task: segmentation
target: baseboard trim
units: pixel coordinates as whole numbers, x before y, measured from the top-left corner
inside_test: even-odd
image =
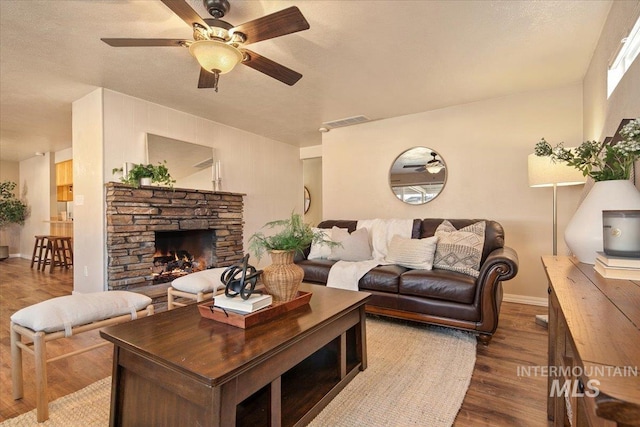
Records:
[[[510,294],[503,294],[503,301],[507,302],[524,304],[538,306],[548,307],[548,299],[546,298],[533,297],[520,295]]]

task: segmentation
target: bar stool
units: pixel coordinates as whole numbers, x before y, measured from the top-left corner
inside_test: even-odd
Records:
[[[73,265],[73,255],[71,247],[71,237],[55,236],[47,236],[48,240],[46,247],[45,255],[43,259],[41,268],[43,272],[48,264],[50,267],[49,272],[52,273],[55,267],[63,267],[67,269]]]
[[[46,249],[49,243],[49,237],[51,236],[45,235],[35,235],[35,239],[34,246],[30,268],[32,268],[37,261],[37,270],[40,270],[42,268],[42,264],[44,260],[43,257],[43,250],[46,255]]]

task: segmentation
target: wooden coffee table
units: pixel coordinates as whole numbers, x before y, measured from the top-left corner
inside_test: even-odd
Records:
[[[367,368],[365,304],[370,294],[303,284],[300,289],[313,292],[310,304],[246,330],[201,317],[195,304],[104,329],[100,335],[115,344],[114,349],[110,420],[110,426],[152,425],[157,426],[194,425],[205,426],[266,425],[276,426],[305,425],[322,410],[357,373]]]

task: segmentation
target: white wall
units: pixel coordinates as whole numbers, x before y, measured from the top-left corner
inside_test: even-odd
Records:
[[[616,51],[621,39],[635,22],[640,12],[640,1],[613,2],[612,6],[584,80],[584,139],[592,139],[601,140],[605,137],[613,135],[622,118],[635,118],[640,117],[640,57],[636,59],[627,71],[609,99],[607,99],[607,69],[609,60]],[[636,162],[636,186],[640,190],[640,162]]]
[[[528,187],[527,157],[542,136],[551,142],[565,141],[569,146],[582,142],[582,85],[577,85],[536,92],[520,94],[428,112],[372,122],[350,127],[335,129],[323,135],[323,219],[356,219],[380,217],[419,218],[437,217],[448,218],[484,218],[496,220],[505,228],[506,244],[518,252],[520,263],[518,276],[505,284],[505,293],[532,298],[538,302],[546,301],[546,280],[539,256],[552,253],[552,189]],[[443,192],[433,201],[421,206],[406,205],[395,198],[388,185],[389,168],[398,154],[413,146],[426,146],[434,149],[442,155],[448,167],[448,179]],[[575,209],[581,190],[580,186],[559,188],[559,236],[563,235],[564,227]],[[558,254],[568,253],[561,236],[558,243]]]
[[[73,103],[72,108],[74,206],[74,292],[84,293],[102,291],[105,286],[105,228],[105,207],[103,172],[103,89],[98,89]]]
[[[55,167],[52,153],[45,153],[45,156],[37,156],[21,161],[19,168],[20,181],[19,185],[20,189],[20,195],[25,197],[25,201],[30,208],[30,215],[21,230],[20,237],[20,255],[25,258],[31,257],[33,250],[34,240],[34,236],[38,234],[49,234],[50,228],[48,221],[51,215],[51,190],[55,185]]]
[[[302,162],[299,158],[299,149],[289,145],[113,91],[101,89],[74,103],[74,198],[84,194],[85,208],[83,215],[76,200],[75,217],[76,253],[81,253],[82,261],[76,263],[74,290],[80,292],[100,291],[104,289],[105,242],[104,237],[104,183],[116,180],[111,171],[125,162],[142,163],[146,161],[145,134],[150,133],[215,148],[217,157],[222,163],[223,190],[246,194],[244,209],[244,239],[246,253],[248,237],[269,221],[288,217],[292,211],[302,212],[303,191],[302,178]],[[270,261],[264,258],[260,264],[252,258],[254,265],[267,265]],[[89,266],[88,277],[84,277],[84,265]],[[75,131],[85,129],[83,138]],[[210,175],[204,174],[203,179],[210,180]],[[88,203],[94,208],[89,212]]]

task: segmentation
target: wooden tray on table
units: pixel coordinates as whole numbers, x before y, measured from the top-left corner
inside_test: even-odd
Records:
[[[298,291],[298,295],[293,300],[282,303],[275,303],[269,306],[251,313],[244,314],[233,311],[223,309],[215,306],[215,298],[211,301],[197,305],[202,317],[210,319],[244,329],[246,329],[303,306],[308,305],[313,292]]]

